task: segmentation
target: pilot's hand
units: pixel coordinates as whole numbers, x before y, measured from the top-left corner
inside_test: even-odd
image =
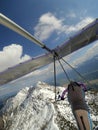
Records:
[[[61,100],[64,100],[66,98],[62,97],[61,96]]]

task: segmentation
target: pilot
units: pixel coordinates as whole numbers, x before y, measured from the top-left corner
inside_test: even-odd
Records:
[[[90,118],[88,106],[85,101],[85,91],[87,91],[87,88],[84,84],[71,81],[69,85],[68,84],[68,88],[64,90],[61,96],[61,100],[64,100],[64,95],[65,97],[66,92],[68,92],[68,100],[71,106],[73,114],[76,120],[79,130],[92,130],[92,123]]]

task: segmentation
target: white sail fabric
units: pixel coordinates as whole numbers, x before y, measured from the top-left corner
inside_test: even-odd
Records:
[[[44,45],[44,44],[40,44],[40,46],[42,45],[42,49],[43,48],[50,51],[49,52],[49,53],[43,55],[36,58],[32,58],[32,59],[23,63],[20,63],[20,64],[13,67],[9,68],[3,72],[0,73],[0,85],[2,85],[16,79],[21,77],[35,70],[52,62],[53,62],[53,55],[52,50],[51,50]],[[72,37],[62,45],[55,48],[54,51],[58,54],[59,58],[63,57],[83,47],[89,44],[98,39],[98,19],[96,19],[96,20],[87,26],[85,27],[81,30],[74,36]],[[0,23],[3,24],[2,19],[0,19]]]

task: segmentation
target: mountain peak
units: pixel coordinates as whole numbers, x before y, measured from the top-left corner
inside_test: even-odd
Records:
[[[54,87],[43,82],[38,82],[37,86],[28,88],[28,87],[25,88],[19,91],[15,97],[9,99],[6,103],[2,110],[3,116],[3,117],[6,121],[6,126],[7,130],[63,130],[69,130],[67,129],[77,130],[77,126],[70,108],[70,106],[67,100],[67,98],[63,101],[61,101],[55,102],[54,97],[55,99]],[[96,114],[98,118],[98,115],[94,112],[92,112],[93,121],[96,123],[94,124],[95,126],[97,122],[98,124],[98,119],[96,122]],[[59,91],[61,93],[64,89],[64,88],[59,86],[58,88],[57,86],[57,91]],[[87,99],[90,99],[91,101],[91,94],[88,94]],[[93,99],[92,100],[93,102]],[[92,110],[92,107],[91,108]]]

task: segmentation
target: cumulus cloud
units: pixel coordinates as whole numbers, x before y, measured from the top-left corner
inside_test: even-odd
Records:
[[[76,31],[80,29],[81,29],[93,21],[94,19],[90,17],[88,17],[84,19],[77,24],[73,26],[70,27],[74,28],[71,30]]]
[[[79,22],[76,24],[72,25],[64,24],[64,19],[60,19],[58,18],[53,14],[49,12],[45,14],[44,14],[40,17],[37,25],[35,26],[34,31],[35,31],[34,36],[35,36],[41,40],[42,41],[46,40],[54,33],[52,32],[56,32],[58,34],[63,33],[67,34],[77,31],[81,29],[85,26],[93,21],[94,19],[90,17],[87,17],[83,19]],[[70,17],[75,17],[77,16],[73,13],[72,13],[68,15],[70,15]]]
[[[70,18],[76,18],[76,14],[72,11],[70,11],[68,15],[67,13],[67,17]]]
[[[63,25],[62,24],[62,20],[61,19],[57,19],[52,13],[45,13],[47,14],[43,14],[40,18],[38,23],[34,29],[35,30],[35,34],[34,35],[40,39],[42,41],[48,39],[53,32],[56,31],[60,31],[60,27],[61,29]]]
[[[31,58],[29,57],[31,56],[26,55],[22,56],[23,50],[22,46],[15,44],[14,44],[4,47],[2,51],[0,51],[0,72],[8,68],[9,67],[11,67],[17,64],[25,61]]]

